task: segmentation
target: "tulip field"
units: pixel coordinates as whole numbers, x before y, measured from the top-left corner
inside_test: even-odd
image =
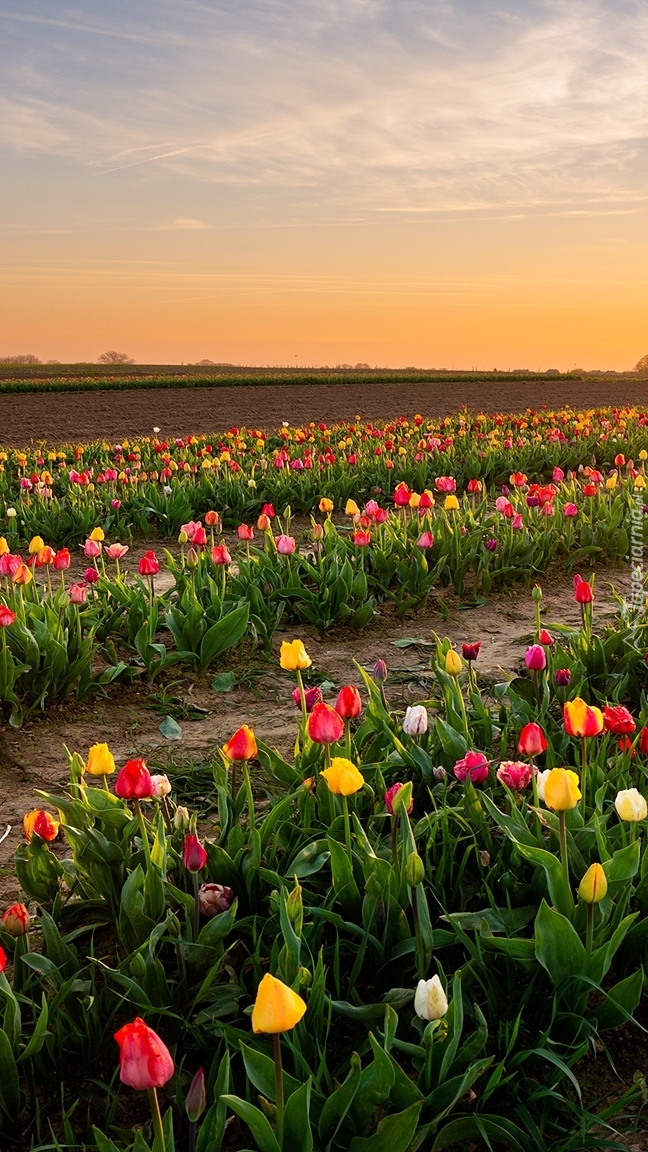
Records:
[[[156,429],[139,441],[0,450],[0,781],[9,790],[8,750],[27,749],[55,715],[62,726],[87,710],[94,734],[83,746],[61,745],[56,786],[33,773],[0,921],[0,1147],[11,1152],[438,1152],[442,1150],[539,1152],[645,1147],[645,971],[648,964],[648,628],[643,563],[648,411],[628,407],[401,419],[384,425],[359,421],[171,439]],[[524,611],[520,660],[494,675],[478,621],[486,604],[496,622],[513,588]],[[167,759],[147,754],[133,729],[100,726],[123,701],[162,710]],[[173,708],[182,721],[209,699],[210,753],[188,769]],[[236,683],[263,685],[265,716],[281,709],[285,732],[278,742],[254,722],[251,688],[240,707],[225,704]],[[388,627],[394,645],[424,653],[415,673],[393,668],[393,647],[371,662],[359,658],[366,638]],[[565,611],[549,614],[545,587],[559,580]],[[634,1075],[620,1075],[615,1065],[618,1051],[637,1052]],[[331,678],[326,646],[335,644],[342,673]],[[596,576],[622,573],[623,595]]]

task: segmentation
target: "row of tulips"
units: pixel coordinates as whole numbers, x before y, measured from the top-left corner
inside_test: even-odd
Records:
[[[475,596],[495,585],[544,569],[560,547],[573,548],[572,560],[626,547],[629,493],[609,498],[601,493],[580,529],[572,523],[571,538],[555,532],[557,485],[527,486],[517,477],[520,499],[524,498],[525,512],[492,511],[477,492],[458,501],[453,477],[443,477],[441,508],[432,491],[415,492],[402,482],[393,492],[389,507],[373,498],[361,508],[349,498],[340,524],[335,524],[333,501],[322,496],[310,529],[297,537],[289,509],[279,518],[273,505],[263,504],[254,525],[240,524],[237,550],[223,541],[221,515],[212,509],[200,520],[181,524],[177,557],[167,552],[164,563],[152,549],[140,557],[135,575],[122,570],[130,546],[106,540],[103,528],[95,525],[80,548],[84,567],[71,578],[72,554],[67,547],[55,549],[39,536],[31,538],[25,553],[12,552],[7,537],[0,537],[0,696],[13,723],[21,723],[24,706],[42,707],[48,699],[106,689],[112,681],[142,675],[152,678],[180,659],[204,670],[245,639],[270,651],[277,626],[308,624],[324,632],[341,621],[362,628],[390,604],[400,616],[425,606],[439,584],[452,583],[457,593]],[[574,597],[582,611],[586,637],[591,629],[593,591],[588,581],[575,576]],[[155,581],[164,565],[174,582],[160,595]],[[639,604],[634,620],[638,627],[643,619]],[[541,683],[529,658],[538,692]],[[98,651],[104,663],[92,661]]]
[[[289,761],[244,723],[214,755],[212,825],[185,807],[171,771],[155,774],[138,757],[119,765],[105,743],[69,757],[70,787],[60,793],[37,792],[39,807],[27,813],[15,867],[28,904],[13,905],[1,916],[3,1027],[0,1033],[0,1118],[6,1147],[51,1145],[48,1124],[69,1147],[162,1152],[189,1145],[202,1152],[253,1145],[262,1152],[406,1152],[484,1140],[516,1149],[578,1152],[602,1123],[612,1127],[614,1110],[593,1111],[573,1097],[583,1056],[614,1027],[632,1023],[642,995],[648,938],[648,853],[646,849],[648,730],[646,696],[625,693],[626,674],[598,667],[614,651],[592,630],[588,596],[581,627],[568,633],[541,619],[542,596],[536,588],[536,633],[526,655],[529,674],[481,692],[478,639],[456,651],[446,638],[435,645],[431,694],[401,714],[390,705],[389,670],[381,660],[371,676],[358,666],[359,686],[341,685],[330,703],[318,694],[311,658],[302,639],[282,643],[278,664],[295,691],[296,750]],[[152,1124],[128,1135],[129,1116],[144,1117],[128,1091],[148,1092]],[[630,1086],[618,1104],[620,1113],[641,1088]],[[37,1103],[57,1100],[56,1114]]]
[[[645,411],[628,407],[585,411],[528,411],[522,415],[460,413],[435,421],[419,416],[383,424],[356,421],[282,428],[273,433],[238,427],[212,437],[160,438],[159,429],[152,437],[114,445],[103,441],[53,451],[41,446],[26,451],[0,450],[0,532],[21,542],[38,535],[76,544],[98,522],[117,540],[152,530],[159,536],[172,539],[187,520],[203,518],[206,508],[222,508],[229,526],[248,522],[260,501],[309,515],[323,494],[341,508],[351,496],[360,505],[377,496],[386,497],[402,482],[414,492],[433,491],[455,497],[455,488],[473,497],[487,491],[499,499],[517,530],[521,489],[527,483],[543,491],[571,473],[576,480],[558,493],[557,509],[567,524],[588,513],[601,488],[608,502],[618,494],[642,495],[648,446]]]

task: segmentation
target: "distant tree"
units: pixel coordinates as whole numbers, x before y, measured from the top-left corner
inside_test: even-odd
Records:
[[[19,354],[6,357],[0,357],[0,364],[28,365],[34,365],[42,363],[35,355],[29,354]]]
[[[634,367],[633,371],[641,373],[648,372],[648,354],[644,355]]]
[[[98,359],[100,364],[134,364],[136,361],[125,353],[112,350],[110,350],[101,354]]]
[[[196,366],[212,366],[216,363],[207,357],[196,362]]]

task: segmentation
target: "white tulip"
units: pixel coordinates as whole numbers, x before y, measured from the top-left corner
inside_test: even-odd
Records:
[[[646,800],[636,788],[618,791],[615,801],[615,808],[620,818],[625,821],[632,822],[636,822],[645,819],[648,814],[648,805]]]
[[[166,774],[151,775],[151,782],[153,786],[153,798],[157,800],[161,800],[172,792],[172,786]]]
[[[416,1013],[421,1019],[429,1021],[442,1019],[446,1014],[448,1009],[448,1001],[439,977],[435,975],[430,980],[420,980],[416,988],[414,1004]]]
[[[403,720],[403,730],[407,735],[412,737],[424,734],[428,728],[428,714],[424,705],[416,705],[407,707],[405,716]]]
[[[551,770],[546,768],[545,770],[537,774],[536,779],[538,797],[544,804],[545,798],[544,792],[545,788],[545,784]]]

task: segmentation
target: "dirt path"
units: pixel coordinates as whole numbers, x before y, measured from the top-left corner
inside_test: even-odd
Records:
[[[263,740],[289,756],[294,742],[296,710],[291,698],[292,680],[271,663],[258,663],[251,669],[241,669],[241,683],[230,693],[214,693],[210,686],[215,670],[203,677],[192,677],[186,668],[172,669],[166,681],[182,681],[168,691],[210,711],[205,718],[193,721],[181,720],[182,740],[167,742],[158,729],[166,710],[159,700],[164,684],[111,687],[109,696],[84,704],[70,703],[52,708],[19,731],[0,726],[0,832],[9,823],[13,829],[0,848],[0,866],[10,869],[14,851],[22,839],[22,815],[35,804],[34,789],[54,790],[65,785],[67,774],[62,745],[85,754],[93,743],[107,741],[120,765],[128,756],[145,756],[150,766],[159,772],[183,762],[205,763],[242,723],[249,723]],[[489,599],[481,609],[459,610],[459,601],[450,591],[439,591],[450,615],[445,622],[438,603],[432,600],[425,611],[401,622],[387,612],[359,634],[341,627],[322,639],[305,629],[300,630],[317,670],[335,685],[328,698],[332,703],[342,683],[362,684],[352,661],[371,669],[378,658],[386,659],[390,672],[386,690],[392,708],[400,710],[427,697],[431,648],[426,646],[396,647],[393,642],[409,637],[430,642],[432,631],[451,638],[456,647],[465,641],[483,641],[476,671],[495,683],[521,667],[533,620],[533,606],[529,588],[515,587]],[[578,624],[579,611],[573,600],[570,576],[542,577],[544,621]],[[614,612],[610,583],[623,595],[629,590],[628,566],[598,570],[596,583],[598,623]],[[0,904],[18,895],[17,881],[10,871],[0,879]],[[276,636],[275,649],[283,639],[294,639],[294,634]]]
[[[0,443],[25,446],[32,440],[54,444],[91,440],[99,436],[112,440],[150,434],[156,425],[168,436],[206,433],[234,426],[273,428],[288,420],[294,425],[312,420],[329,422],[361,416],[367,419],[391,419],[403,415],[410,417],[419,412],[429,417],[445,415],[464,405],[473,410],[523,411],[528,407],[558,407],[566,403],[579,407],[648,403],[648,379],[616,377],[611,379],[469,382],[356,383],[352,380],[335,385],[279,385],[164,389],[71,393],[0,394]]]

